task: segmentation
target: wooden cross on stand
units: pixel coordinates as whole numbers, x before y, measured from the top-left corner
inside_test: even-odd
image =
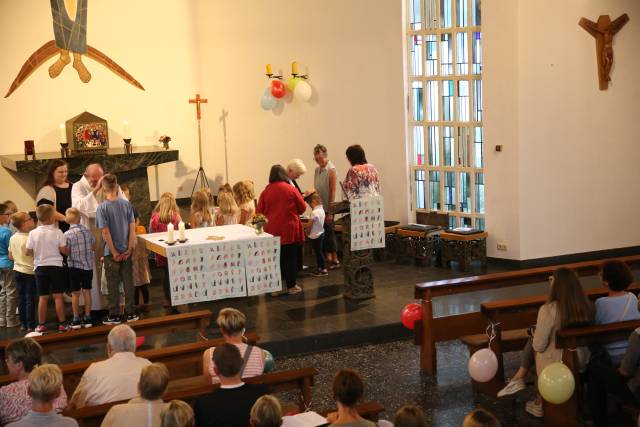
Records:
[[[201,103],[208,103],[208,99],[201,99],[199,94],[196,94],[196,95],[195,99],[189,99],[189,103],[191,104],[195,103],[197,108],[196,107],[197,115],[197,120],[200,121],[201,119]]]
[[[579,25],[595,38],[596,42],[596,51],[598,68],[599,90],[606,90],[608,87],[608,82],[611,81],[610,74],[613,62],[613,46],[612,48],[613,37],[629,20],[629,16],[625,13],[612,22],[609,15],[600,15],[596,23],[585,18],[580,18]]]
[[[189,99],[189,104],[196,104],[197,118],[198,125],[199,159],[199,169],[193,186],[191,195],[193,196],[197,184],[200,183],[200,189],[209,188],[209,184],[204,169],[202,165],[202,151],[201,128],[201,103],[206,103],[209,101],[206,99],[202,99],[198,93],[194,99]]]

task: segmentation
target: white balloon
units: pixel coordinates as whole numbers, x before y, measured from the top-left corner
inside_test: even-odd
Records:
[[[273,109],[277,104],[278,100],[271,94],[271,90],[270,88],[266,88],[262,96],[261,101],[261,106],[264,110],[269,111]]]
[[[312,95],[312,89],[310,85],[304,80],[300,80],[295,87],[294,95],[295,99],[304,102],[308,102]]]

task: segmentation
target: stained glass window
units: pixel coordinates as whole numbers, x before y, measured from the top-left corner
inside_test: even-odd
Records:
[[[407,41],[408,51],[407,70],[410,97],[409,106],[409,142],[411,149],[411,179],[413,194],[412,210],[446,212],[450,217],[449,222],[452,227],[463,225],[485,229],[484,146],[483,125],[481,0],[407,0]]]

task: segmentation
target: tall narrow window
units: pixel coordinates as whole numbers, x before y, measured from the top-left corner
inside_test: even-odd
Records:
[[[468,226],[485,229],[484,143],[483,126],[481,0],[406,0],[408,9],[407,18],[408,63],[407,74],[410,95],[409,128],[409,146],[412,152],[410,169],[413,194],[412,210],[417,211],[436,211],[448,214],[450,227]]]

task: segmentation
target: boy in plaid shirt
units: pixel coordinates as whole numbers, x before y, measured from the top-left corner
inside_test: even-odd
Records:
[[[92,326],[92,320],[90,316],[91,304],[91,293],[95,256],[94,252],[95,238],[89,229],[80,223],[81,216],[79,210],[75,208],[70,208],[66,210],[66,221],[71,227],[64,233],[69,251],[67,261],[69,269],[69,276],[72,295],[72,309],[74,317],[71,326],[73,329],[88,328]],[[81,291],[84,299],[84,317],[80,317],[79,299]]]

